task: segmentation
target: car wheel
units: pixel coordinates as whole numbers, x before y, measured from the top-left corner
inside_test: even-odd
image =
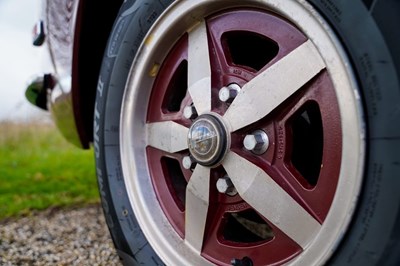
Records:
[[[395,193],[399,186],[400,100],[397,69],[396,39],[386,34],[392,26],[386,23],[378,26],[367,7],[388,10],[400,5],[386,6],[379,1],[370,6],[368,1],[281,1],[277,0],[211,1],[146,1],[125,1],[116,21],[105,53],[97,91],[94,126],[94,140],[99,187],[106,219],[119,254],[126,264],[166,265],[273,265],[289,263],[296,265],[392,265],[399,262],[399,193]]]

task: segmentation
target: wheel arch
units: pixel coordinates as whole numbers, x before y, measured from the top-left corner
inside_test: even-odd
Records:
[[[104,52],[110,32],[123,0],[111,1],[96,1],[80,0],[78,4],[78,8],[76,16],[76,22],[72,55],[72,68],[71,72],[72,78],[72,98],[75,121],[82,147],[88,149],[93,139],[93,126],[94,106],[99,72]]]

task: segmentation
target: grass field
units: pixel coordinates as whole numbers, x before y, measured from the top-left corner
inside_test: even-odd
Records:
[[[7,122],[0,122],[0,219],[8,217],[28,214],[34,210],[39,210],[51,207],[74,205],[82,205],[100,201],[99,200],[95,175],[94,159],[92,150],[84,151],[73,146],[66,142],[54,126],[49,124],[31,123],[19,124]]]

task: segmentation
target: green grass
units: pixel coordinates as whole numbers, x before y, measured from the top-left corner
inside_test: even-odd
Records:
[[[7,122],[0,122],[0,219],[13,216],[27,215],[34,210],[45,209],[51,207],[60,207],[74,205],[81,205],[99,202],[95,173],[93,150],[84,151],[73,146],[65,141],[53,125],[36,123],[26,124],[19,124]]]

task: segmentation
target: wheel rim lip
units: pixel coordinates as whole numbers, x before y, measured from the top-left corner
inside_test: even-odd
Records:
[[[344,199],[335,196],[331,209],[326,220],[321,229],[319,239],[315,240],[303,253],[292,261],[295,264],[299,263],[310,262],[310,257],[314,258],[313,262],[323,263],[330,255],[347,228],[356,204],[357,196],[360,190],[362,173],[364,164],[365,146],[364,126],[362,122],[362,113],[360,101],[353,91],[356,86],[346,55],[332,31],[323,20],[305,1],[278,3],[274,0],[262,2],[254,1],[246,1],[246,4],[252,4],[257,7],[266,8],[287,17],[291,14],[291,20],[312,40],[319,50],[323,49],[333,51],[334,56],[320,53],[327,63],[327,68],[333,78],[334,86],[348,88],[337,92],[341,115],[343,119],[342,126],[342,132],[351,133],[343,137],[342,163],[337,193],[345,191],[351,197]],[[132,69],[139,72],[134,75],[130,75],[127,89],[124,96],[120,127],[121,150],[122,166],[130,200],[139,223],[144,228],[144,232],[150,243],[155,244],[161,240],[174,239],[179,243],[183,244],[173,233],[171,226],[163,224],[169,230],[159,231],[154,233],[149,232],[150,228],[155,228],[159,225],[144,215],[149,209],[137,203],[155,199],[153,194],[133,193],[135,186],[144,184],[151,190],[151,186],[144,176],[149,176],[148,169],[143,168],[138,162],[146,162],[145,156],[131,153],[133,149],[140,149],[144,151],[144,147],[140,147],[129,137],[134,135],[145,140],[146,133],[133,126],[139,121],[144,124],[146,120],[140,109],[147,110],[145,101],[148,101],[149,95],[144,95],[143,91],[134,90],[135,84],[150,85],[150,81],[142,80],[147,74],[145,69],[149,69],[148,63],[136,59]],[[210,264],[207,260],[194,254],[182,244],[179,248],[186,251],[187,257],[177,256],[171,245],[155,246],[158,254],[168,264],[190,263],[198,262],[204,264]],[[188,10],[197,11],[202,3],[191,5],[187,3],[175,3],[163,15],[164,22],[169,22],[173,25],[174,20],[170,18],[171,14],[185,14]],[[138,54],[140,58],[157,55],[152,54],[156,43],[143,45]],[[163,23],[156,24],[151,31],[152,34],[170,30],[170,28],[165,29]],[[321,246],[321,239],[331,239],[334,234],[332,239],[323,251],[314,247]],[[350,190],[343,176],[355,176]],[[348,211],[345,215],[337,209],[344,205]],[[356,167],[352,168],[345,165],[349,161],[355,161]],[[329,43],[322,42],[320,36],[321,33]],[[223,4],[215,4],[215,8],[223,8]],[[155,208],[162,212],[156,203],[150,208]],[[339,217],[331,217],[337,212],[342,213]],[[339,78],[342,75],[347,77],[346,82]],[[341,58],[340,62],[334,62],[336,58]],[[135,162],[132,166],[124,162]],[[233,1],[226,3],[237,6]],[[304,22],[304,14],[309,15]],[[133,181],[130,176],[138,176]],[[137,101],[127,99],[142,99]],[[349,146],[356,151],[350,151]],[[281,10],[286,10],[286,14]]]

